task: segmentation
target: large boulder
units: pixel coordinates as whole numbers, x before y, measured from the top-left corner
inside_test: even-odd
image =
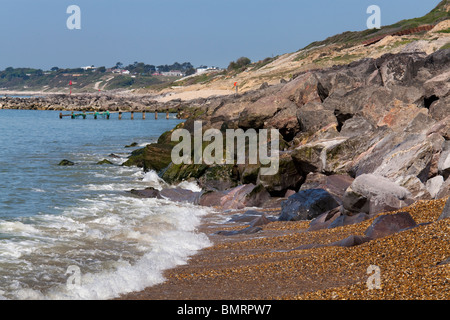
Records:
[[[203,206],[207,206],[218,207],[222,209],[242,209],[246,207],[261,207],[266,201],[270,200],[270,195],[262,185],[245,184],[223,191],[208,191],[201,194],[198,203]]]
[[[428,180],[426,184],[426,187],[432,198],[436,198],[441,189],[444,184],[444,179],[443,177],[438,175]]]
[[[340,208],[340,207],[336,208],[321,214],[315,218],[311,221],[307,230],[308,231],[313,231],[328,228],[331,223],[343,215],[342,214]]]
[[[177,187],[175,188],[167,188],[163,189],[160,191],[160,195],[162,198],[177,202],[185,202],[195,204],[199,204],[199,201],[202,194],[202,192],[197,192],[190,190]]]
[[[441,187],[435,198],[438,199],[442,199],[450,196],[450,178],[448,178]]]
[[[332,175],[328,176],[320,173],[309,173],[307,176],[305,181],[300,188],[300,190],[315,189],[321,188],[329,192],[333,196],[334,196],[337,202],[341,204],[342,203],[342,199],[347,189],[352,183],[354,179],[352,177],[345,175]]]
[[[143,198],[148,198],[165,199],[170,200],[176,202],[185,202],[195,204],[199,204],[201,195],[202,196],[203,192],[197,192],[179,187],[167,188],[160,190],[150,187],[142,190],[137,190],[133,189],[129,192],[134,195]]]
[[[294,102],[290,101],[285,103],[282,109],[269,119],[265,122],[265,126],[269,128],[277,128],[284,139],[290,141],[300,130],[300,126],[296,115],[298,107]]]
[[[335,66],[329,69],[316,71],[316,75],[319,81],[318,88],[319,94],[322,100],[324,100],[333,95],[340,92],[347,92],[360,87],[370,85],[380,86],[382,84],[377,67],[375,64],[373,59],[360,59],[362,60],[355,61],[347,65]]]
[[[447,71],[440,74],[426,81],[425,82],[423,86],[424,86],[426,97],[433,97],[440,98],[448,96],[450,92],[450,70],[447,70]]]
[[[303,190],[291,196],[286,200],[282,202],[281,211],[279,218],[280,221],[288,221],[311,220],[323,213],[339,206],[338,202],[334,198],[330,193],[322,189],[311,189],[307,190]]]
[[[270,175],[262,175],[258,173],[256,183],[263,185],[267,190],[270,194],[277,196],[283,195],[289,189],[293,189],[298,190],[299,186],[303,179],[302,172],[298,169],[296,165],[292,160],[291,153],[281,152],[279,158],[279,168],[276,174]]]
[[[365,213],[360,213],[352,216],[346,215],[342,215],[337,218],[331,223],[330,223],[328,227],[329,229],[350,225],[357,224],[367,220],[371,218],[370,217],[369,215]]]
[[[450,142],[448,141],[447,141],[443,150],[441,154],[440,155],[438,165],[438,171],[446,180],[450,175]]]
[[[171,152],[174,145],[164,143],[162,144],[158,143],[148,144],[145,148],[138,149],[132,152],[127,161],[126,161],[121,165],[126,166],[135,166],[140,167],[147,171],[153,170],[158,172],[167,167],[172,161],[171,156]]]
[[[277,97],[272,95],[264,97],[253,103],[249,103],[242,111],[239,115],[239,119],[238,126],[243,129],[260,129],[264,127],[264,122],[271,117],[280,110],[283,109],[285,104],[289,103],[290,101],[278,102]]]
[[[422,134],[412,134],[406,136],[404,140],[398,145],[394,147],[391,151],[384,155],[383,160],[373,173],[379,175],[392,179],[396,179],[401,176],[413,175],[420,179],[423,183],[427,180],[433,153],[433,144]]]
[[[381,78],[384,86],[389,87],[397,85],[416,85],[418,71],[424,64],[424,59],[426,55],[423,53],[401,53],[399,54],[386,54],[376,60],[376,65],[379,66]]]
[[[297,112],[297,118],[300,125],[300,130],[307,132],[314,132],[327,125],[332,124],[338,125],[337,120],[332,110],[325,109],[323,105],[320,102],[312,101],[300,107]]]
[[[416,177],[412,175],[405,175],[407,176],[402,176],[395,181],[396,184],[405,188],[409,191],[411,192],[411,197],[415,200],[430,200],[433,198],[429,192],[425,184]]]
[[[442,212],[438,219],[438,220],[447,219],[445,218],[450,218],[450,198],[449,198],[446,203]]]
[[[219,165],[212,165],[207,167],[205,166],[205,170],[200,170],[198,175],[196,174],[198,180],[199,186],[206,190],[226,190],[235,187],[239,184],[238,178],[238,174],[236,166],[232,165],[221,164]]]
[[[439,121],[444,119],[449,116],[450,116],[450,96],[447,96],[447,97],[436,100],[429,106],[430,113],[433,118],[434,119]]]
[[[311,172],[318,172],[329,175],[336,174],[342,175],[350,172],[356,158],[366,151],[373,142],[369,140],[362,139],[358,136],[349,137],[341,136],[336,137],[320,139],[304,144],[302,144],[292,151],[292,157],[297,166],[305,175]]]
[[[302,106],[312,101],[321,102],[317,87],[318,83],[317,78],[313,73],[306,73],[297,77],[293,80],[285,84],[275,86],[264,90],[269,90],[265,95],[249,100],[240,111],[238,116],[239,120],[238,124],[240,128],[246,129],[251,128],[256,129],[263,128],[267,124],[271,127],[277,128],[284,137],[288,138],[293,137],[299,129],[299,125],[297,119],[292,116],[296,113],[297,106]]]
[[[340,131],[340,134],[345,137],[357,137],[366,136],[371,132],[374,130],[374,125],[369,121],[363,117],[361,116],[352,116],[352,117],[346,120],[343,124]]]
[[[152,187],[147,188],[142,190],[139,190],[133,189],[129,192],[136,196],[143,198],[153,198],[162,199],[161,195],[159,190]]]
[[[445,118],[444,119],[437,122],[428,130],[427,135],[430,135],[434,133],[438,134],[444,138],[446,140],[450,140],[450,115]]]
[[[201,196],[199,201],[199,205],[203,206],[212,207],[218,207],[221,205],[221,201],[222,197],[227,193],[224,191],[216,191],[208,190],[210,191],[205,191]]]
[[[357,177],[346,191],[343,197],[343,206],[350,214],[362,212],[372,214],[388,211],[392,211],[409,205],[413,202],[411,193],[405,188],[400,186],[384,177],[372,174],[364,174]]]
[[[308,72],[296,75],[295,75],[292,80],[287,83],[280,91],[278,95],[283,97],[295,103],[299,107],[311,101],[315,101],[319,102],[323,100],[320,96],[320,91],[318,88],[319,83],[317,77],[317,73],[313,72]]]
[[[364,234],[368,237],[372,239],[382,238],[405,229],[415,227],[416,223],[409,213],[405,212],[398,212],[400,213],[383,215],[376,218],[373,222],[366,230]]]

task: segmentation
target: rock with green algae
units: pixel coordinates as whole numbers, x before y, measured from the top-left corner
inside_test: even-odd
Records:
[[[114,164],[110,161],[106,159],[104,159],[102,160],[98,162],[97,161],[97,165],[106,165],[104,164],[108,165],[112,165]]]
[[[135,166],[143,168],[145,172],[152,170],[154,170],[158,172],[167,167],[171,162],[171,153],[173,145],[165,144],[154,143],[155,144],[150,144],[143,148],[133,151],[127,161],[123,163],[123,166]]]
[[[138,146],[138,143],[136,142],[131,143],[130,145],[126,145],[125,148],[130,148]]]
[[[145,172],[146,171],[154,170],[160,172],[171,164],[172,161],[171,156],[172,149],[178,142],[171,141],[171,135],[173,131],[184,126],[184,123],[180,123],[171,130],[164,132],[158,139],[156,143],[149,144],[143,148],[137,149],[132,152],[127,161],[126,161],[121,165],[126,166],[135,166],[143,168]]]
[[[75,165],[75,163],[69,160],[65,159],[61,161],[60,161],[58,165],[61,166],[71,166]]]
[[[279,159],[279,167],[276,173],[272,175],[262,175],[258,171],[257,181],[256,183],[263,185],[267,190],[271,194],[275,196],[280,196],[285,194],[288,189],[298,190],[302,181],[304,180],[302,173],[297,166],[296,163],[294,163],[290,154],[285,152],[281,152]]]
[[[179,182],[193,178],[197,179],[204,173],[208,166],[203,164],[178,164],[170,163],[161,173],[161,178],[168,183],[172,183]]]

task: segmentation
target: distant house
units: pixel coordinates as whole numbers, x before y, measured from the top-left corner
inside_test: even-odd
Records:
[[[196,70],[196,74],[201,74],[207,72],[208,68],[206,67],[200,67],[202,68],[197,68]]]
[[[86,67],[82,67],[80,68],[86,71],[89,70],[93,70],[97,69],[93,66],[84,66]]]
[[[130,74],[130,71],[125,69],[112,69],[112,73],[125,74]]]
[[[176,70],[172,70],[168,72],[161,72],[161,75],[166,76],[176,76],[183,77],[185,75],[182,71]]]
[[[208,67],[202,66],[196,69],[196,74],[201,74],[207,72],[215,71],[219,71],[220,69],[217,67]]]

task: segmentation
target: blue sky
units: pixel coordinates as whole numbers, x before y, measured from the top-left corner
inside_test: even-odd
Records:
[[[54,66],[69,68],[90,65],[111,67],[120,61],[126,65],[137,61],[155,65],[190,62],[196,67],[202,65],[226,67],[229,62],[243,56],[255,61],[274,55],[297,51],[310,43],[344,31],[366,30],[367,7],[374,4],[380,6],[382,26],[402,20],[424,15],[436,6],[440,0],[276,0],[37,0],[0,0],[0,70],[9,66],[39,68],[47,70]],[[69,5],[78,5],[81,10],[81,30],[69,30],[65,24],[70,15],[65,12]]]

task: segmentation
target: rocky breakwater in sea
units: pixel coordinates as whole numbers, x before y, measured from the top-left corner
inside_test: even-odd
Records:
[[[281,207],[278,220],[316,220],[317,225],[343,225],[365,220],[377,214],[401,209],[419,200],[441,199],[450,196],[450,50],[446,49],[428,55],[421,53],[388,54],[376,59],[363,59],[344,66],[336,66],[328,69],[303,72],[294,76],[292,80],[271,86],[263,85],[260,89],[240,95],[208,99],[190,103],[195,115],[179,126],[194,132],[194,121],[202,120],[203,130],[214,128],[225,133],[226,129],[278,129],[280,134],[279,169],[276,174],[268,176],[261,175],[262,164],[172,164],[169,152],[175,143],[170,140],[170,131],[162,135],[158,142],[136,151],[125,164],[142,166],[147,170],[155,170],[169,184],[191,179],[195,179],[204,190],[190,199],[196,203],[226,209],[239,209],[247,207]],[[177,194],[172,199],[187,199]],[[159,190],[152,195],[163,196]]]
[[[154,96],[150,95],[128,95],[109,93],[95,93],[97,94],[86,93],[82,94],[78,93],[73,95],[65,94],[53,94],[37,96],[33,96],[25,98],[21,97],[10,97],[6,96],[0,98],[0,108],[5,109],[44,110],[86,111],[134,111],[138,112],[143,111],[152,112],[156,111],[161,112],[179,112],[181,116],[187,114],[192,114],[190,106],[192,102],[188,104],[180,100],[174,100],[162,103],[156,100]]]

